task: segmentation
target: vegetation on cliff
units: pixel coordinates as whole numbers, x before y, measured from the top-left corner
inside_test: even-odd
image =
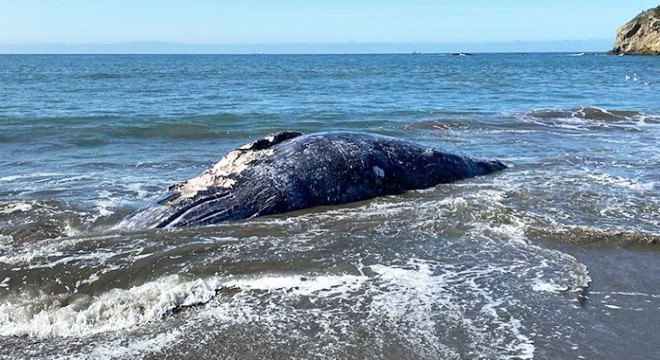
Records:
[[[632,54],[655,55],[660,55],[660,6],[649,9],[641,13],[618,29],[615,42],[613,48],[609,53],[618,54]]]

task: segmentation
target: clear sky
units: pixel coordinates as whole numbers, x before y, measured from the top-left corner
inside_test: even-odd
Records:
[[[0,44],[48,43],[105,43],[157,41],[193,44],[250,44],[380,42],[415,43],[454,43],[604,39],[614,39],[615,29],[642,10],[659,5],[656,0],[467,0],[459,1],[403,0],[399,1],[381,0],[238,0],[232,1],[186,0],[0,0]]]

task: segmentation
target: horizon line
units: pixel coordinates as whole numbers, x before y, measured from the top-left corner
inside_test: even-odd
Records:
[[[336,42],[320,43],[306,42],[284,43],[227,43],[221,44],[183,43],[163,41],[144,41],[97,43],[64,43],[50,42],[28,43],[0,43],[0,54],[194,54],[358,54],[455,53],[461,52],[478,53],[574,52],[604,52],[611,49],[612,40],[607,39],[584,39],[580,40],[542,40],[526,41],[522,40],[495,42]]]
[[[80,42],[44,41],[20,42],[0,42],[0,45],[98,45],[140,44],[166,44],[203,46],[206,45],[218,46],[261,45],[340,45],[347,44],[494,44],[517,43],[560,42],[577,42],[610,40],[610,38],[601,38],[569,39],[533,40],[513,40],[491,41],[333,41],[321,42],[303,41],[281,42],[228,42],[224,43],[202,42],[185,42],[161,40],[118,41]]]

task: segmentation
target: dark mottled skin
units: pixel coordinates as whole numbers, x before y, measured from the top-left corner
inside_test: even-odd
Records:
[[[394,138],[355,132],[330,132],[305,135],[289,132],[276,134],[273,142],[263,139],[253,142],[251,150],[272,149],[274,153],[249,164],[248,168],[238,174],[230,175],[235,182],[231,189],[215,187],[197,193],[194,197],[172,202],[177,196],[175,189],[166,195],[158,202],[129,216],[123,223],[124,228],[133,228],[202,225],[280,213],[322,205],[338,205],[373,198],[378,196],[403,193],[408,190],[427,188],[438,184],[489,173],[507,168],[500,161],[478,160],[443,152],[438,149]]]

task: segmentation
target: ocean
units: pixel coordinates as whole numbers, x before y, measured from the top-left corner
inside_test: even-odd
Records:
[[[546,53],[538,54],[257,55],[0,55],[0,359],[586,359],[646,359],[658,357],[660,309],[660,57]],[[126,215],[158,198],[170,185],[191,178],[217,162],[225,152],[268,134],[286,130],[308,133],[333,130],[361,131],[406,139],[467,156],[498,159],[510,166],[504,171],[421,190],[339,206],[329,206],[202,227],[130,231],[116,227]]]

